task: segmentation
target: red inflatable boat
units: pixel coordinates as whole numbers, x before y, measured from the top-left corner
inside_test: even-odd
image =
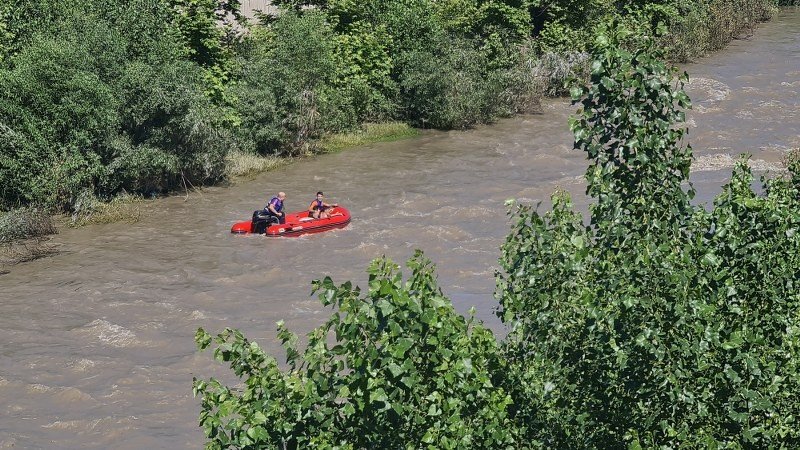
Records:
[[[315,219],[308,216],[308,211],[299,211],[291,213],[287,213],[285,224],[268,224],[265,229],[265,235],[272,237],[293,237],[308,234],[322,232],[334,229],[343,228],[349,224],[351,220],[350,212],[344,207],[338,206],[329,210],[330,217],[323,219]],[[235,223],[231,229],[232,233],[242,234],[256,232],[254,220]]]

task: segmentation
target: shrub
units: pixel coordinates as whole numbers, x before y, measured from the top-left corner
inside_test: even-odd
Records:
[[[291,138],[288,131],[283,124],[283,112],[278,103],[276,98],[267,82],[269,66],[267,60],[243,61],[243,76],[232,89],[232,94],[237,98],[236,109],[241,121],[235,131],[238,145],[245,153],[256,153],[260,155],[277,155],[283,153]]]
[[[0,214],[0,244],[6,244],[13,241],[43,236],[55,233],[56,231],[52,218],[49,212],[43,208],[33,207],[26,208],[16,208]]]
[[[338,68],[332,29],[323,13],[315,12],[300,14],[287,11],[271,25],[269,33],[257,34],[242,62],[242,79],[234,92],[239,100],[237,107],[242,122],[237,132],[243,149],[265,154],[279,154],[296,155],[310,151],[324,131],[341,131],[355,126],[355,113],[350,98],[335,89],[334,83]]]
[[[800,438],[795,418],[800,410],[797,368],[800,295],[796,285],[800,272],[800,192],[789,178],[766,181],[764,197],[751,190],[752,177],[742,161],[710,212],[689,203],[694,191],[686,187],[692,150],[683,144],[683,111],[689,102],[672,70],[659,62],[660,54],[647,46],[632,53],[618,48],[622,36],[615,33],[599,37],[589,87],[574,89],[573,98],[582,106],[572,124],[576,148],[586,151],[592,163],[587,171],[588,193],[595,198],[588,227],[563,192],[553,196],[553,210],[542,216],[526,205],[516,209],[514,224],[503,249],[498,285],[502,320],[514,326],[503,348],[509,364],[507,388],[514,398],[513,415],[531,441],[539,441],[547,448],[797,448]]]
[[[345,31],[336,35],[336,53],[338,60],[336,86],[352,99],[353,106],[359,121],[388,119],[394,115],[396,107],[392,100],[396,95],[397,85],[391,77],[393,66],[393,60],[390,50],[392,38],[388,33],[384,25],[373,26],[365,21],[351,23]]]
[[[70,210],[84,190],[104,197],[121,191],[149,193],[165,191],[187,182],[197,183],[221,178],[224,168],[224,156],[232,142],[223,127],[225,112],[214,108],[204,94],[203,78],[199,66],[188,61],[176,30],[170,28],[170,10],[162,2],[94,2],[64,3],[47,0],[36,5],[27,3],[15,11],[16,16],[7,64],[0,71],[0,132],[3,136],[0,172],[0,206],[39,203],[65,210]]]
[[[522,113],[532,113],[540,111],[540,101],[544,93],[545,83],[544,77],[539,69],[538,57],[534,51],[531,42],[518,46],[519,53],[510,67],[501,70],[500,75],[504,89],[496,101],[501,105],[498,109],[499,115]]]
[[[158,148],[149,146],[145,144],[134,146],[127,139],[121,138],[112,143],[113,158],[107,166],[101,189],[105,192],[115,193],[123,190],[150,195],[165,191],[177,182],[180,162],[176,156]]]
[[[226,93],[227,82],[233,65],[233,57],[232,44],[239,39],[240,1],[218,0],[167,0],[173,10],[171,18],[180,34],[190,59],[202,67],[207,93],[217,104],[225,104],[231,100]]]
[[[533,34],[536,40],[540,51],[557,53],[585,51],[591,43],[592,36],[596,35],[596,30],[617,13],[617,3],[609,0],[557,0],[550,2],[537,0],[529,3],[530,13],[532,18]]]
[[[216,337],[215,359],[228,363],[236,375],[244,379],[241,388],[226,387],[216,380],[194,380],[194,393],[203,397],[200,422],[208,438],[208,448],[402,448],[426,446],[440,448],[505,448],[514,441],[506,411],[511,398],[493,384],[493,374],[502,369],[496,340],[488,329],[457,313],[436,285],[431,263],[419,253],[407,263],[413,274],[404,284],[397,266],[385,259],[375,260],[369,268],[369,288],[365,294],[348,282],[338,287],[328,278],[313,284],[323,303],[336,308],[327,323],[310,333],[305,351],[296,347],[297,337],[280,325],[279,336],[287,350],[288,369],[282,372],[275,360],[236,330],[227,330]],[[202,350],[211,345],[212,337],[200,328],[195,339]]]
[[[403,54],[398,60],[403,115],[410,121],[418,126],[449,129],[454,128],[466,128],[480,122],[489,122],[507,106],[500,101],[506,82],[502,74],[485,73],[483,69],[487,63],[485,55],[475,49],[470,41],[442,37],[440,41],[429,50],[416,50]]]
[[[43,151],[45,144],[35,141],[37,136],[29,137],[0,122],[0,209],[7,209],[22,204],[27,204],[47,198],[52,189],[44,175],[47,171],[50,164],[51,155]]]
[[[124,194],[118,195],[106,202],[104,202],[94,197],[90,191],[84,191],[78,196],[78,200],[75,203],[71,219],[66,225],[73,227],[79,227],[91,224],[104,224],[121,222],[125,222],[130,224],[138,221],[141,215],[141,206],[143,199],[139,196]]]
[[[581,82],[588,78],[589,66],[589,54],[584,52],[576,53],[556,53],[548,52],[541,55],[537,62],[536,61],[533,69],[534,75],[542,85],[542,89],[546,95],[553,96],[562,95],[568,93],[572,82]]]
[[[51,255],[57,252],[56,248],[46,243],[47,235],[55,233],[56,228],[49,211],[40,207],[24,207],[22,208],[15,208],[5,212],[0,212],[0,275],[6,272],[5,267],[11,265]]]
[[[3,143],[4,157],[15,170],[1,183],[9,185],[4,201],[45,202],[50,206],[64,207],[70,204],[81,189],[91,185],[93,179],[100,173],[101,165],[96,150],[102,147],[104,140],[113,133],[117,118],[118,103],[111,88],[94,73],[84,67],[82,61],[90,57],[85,48],[75,41],[40,37],[14,57],[14,69],[0,71],[0,120],[11,140]],[[11,176],[20,178],[12,181]]]

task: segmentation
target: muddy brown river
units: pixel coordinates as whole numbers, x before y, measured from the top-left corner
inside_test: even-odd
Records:
[[[199,402],[191,396],[191,378],[229,375],[207,353],[197,354],[192,337],[199,326],[215,333],[227,326],[238,327],[281,359],[275,336],[275,322],[283,319],[294,332],[305,333],[325,319],[328,313],[310,293],[311,280],[329,275],[339,282],[350,280],[363,285],[368,261],[383,254],[403,263],[419,247],[437,264],[440,284],[460,312],[475,306],[478,316],[502,334],[502,327],[493,314],[494,275],[502,241],[508,229],[503,202],[511,197],[526,202],[546,201],[557,186],[572,192],[579,208],[586,209],[582,176],[586,166],[583,154],[572,149],[566,118],[574,109],[564,100],[545,101],[542,114],[515,118],[465,132],[426,132],[419,138],[370,146],[304,160],[248,181],[156,201],[139,223],[103,225],[63,231],[52,240],[61,249],[58,255],[13,267],[0,280],[0,448],[51,449],[200,449],[205,439],[196,422]],[[684,68],[691,76],[689,90],[695,105],[689,117],[690,135],[697,159],[692,176],[701,202],[709,202],[729,176],[734,154],[750,152],[757,171],[775,170],[790,148],[800,147],[800,10],[790,9],[760,27],[754,36],[733,42],[725,49]],[[304,209],[318,189],[326,192],[326,200],[349,206],[354,219],[348,228],[294,239],[230,235],[230,224],[246,218],[280,189],[286,192],[288,209]]]

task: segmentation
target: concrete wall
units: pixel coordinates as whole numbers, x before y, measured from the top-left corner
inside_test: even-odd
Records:
[[[272,6],[270,0],[241,0],[241,11],[245,16],[249,18],[253,18],[255,10],[260,10],[266,13],[273,13],[277,12],[277,8]]]

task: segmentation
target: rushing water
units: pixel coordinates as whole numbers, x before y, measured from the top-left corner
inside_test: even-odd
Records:
[[[478,316],[495,329],[502,330],[492,313],[494,280],[500,246],[508,229],[503,202],[510,198],[547,204],[550,193],[558,186],[571,192],[580,208],[585,209],[582,175],[586,165],[582,153],[572,150],[566,117],[574,110],[565,100],[546,101],[541,115],[521,117],[465,132],[429,132],[416,139],[370,146],[306,160],[228,188],[215,188],[158,201],[140,222],[65,230],[53,239],[61,251],[56,256],[13,267],[0,281],[0,448],[201,448],[205,439],[196,424],[199,403],[191,395],[191,377],[230,376],[206,354],[196,353],[192,335],[200,325],[213,332],[233,325],[280,357],[275,337],[275,321],[285,320],[291,329],[304,334],[329,314],[310,293],[310,280],[329,275],[339,282],[352,280],[363,285],[369,260],[384,254],[401,263],[420,247],[437,263],[441,287],[462,312],[475,305]],[[752,152],[756,170],[774,169],[789,149],[800,146],[800,11],[790,10],[760,28],[753,38],[736,41],[724,50],[685,68],[692,76],[689,88],[695,107],[690,116],[690,138],[698,158],[692,177],[702,202],[710,200],[729,176],[733,154]],[[247,217],[279,189],[288,192],[288,209],[305,208],[317,190],[326,191],[326,199],[348,205],[354,218],[349,228],[290,240],[230,235],[230,224]]]

